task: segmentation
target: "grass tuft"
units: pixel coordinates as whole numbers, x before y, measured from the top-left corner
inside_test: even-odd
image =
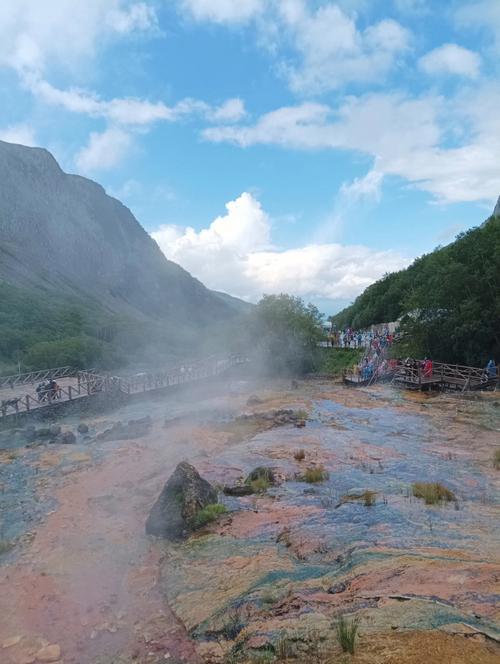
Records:
[[[255,493],[262,493],[266,491],[272,484],[265,478],[261,477],[250,482],[250,485]]]
[[[493,457],[493,465],[496,470],[500,470],[500,448],[499,448],[495,450]]]
[[[356,618],[349,622],[344,616],[341,616],[336,624],[336,631],[337,639],[343,651],[354,655],[355,649],[356,639],[359,627],[359,619]]]
[[[11,541],[7,540],[0,540],[0,555],[7,552],[13,548],[15,544]]]
[[[313,467],[306,469],[304,476],[305,482],[310,483],[319,483],[324,481],[329,478],[329,473],[325,469],[323,465],[317,467]]]
[[[368,490],[364,493],[363,497],[364,505],[367,507],[373,506],[375,503],[376,492]]]
[[[423,499],[426,505],[438,504],[444,502],[451,502],[456,500],[455,494],[449,489],[443,485],[437,482],[432,483],[426,482],[417,482],[412,484],[412,490],[413,496]]]
[[[227,508],[223,505],[219,503],[210,504],[205,507],[198,512],[195,516],[193,520],[193,524],[195,528],[200,528],[210,523],[215,521],[223,514],[227,513]]]
[[[300,461],[304,460],[305,458],[305,450],[303,449],[298,449],[294,454],[294,456],[295,460]]]

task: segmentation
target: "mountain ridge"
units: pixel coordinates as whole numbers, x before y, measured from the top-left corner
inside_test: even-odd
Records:
[[[208,289],[181,267],[165,258],[159,247],[140,224],[129,209],[117,199],[108,195],[99,183],[81,176],[65,173],[50,152],[42,148],[29,148],[0,141],[0,278],[17,286],[36,288],[43,287],[60,293],[89,296],[97,300],[109,311],[141,318],[160,320],[174,317],[201,323],[220,317],[233,316],[234,310],[230,303]]]

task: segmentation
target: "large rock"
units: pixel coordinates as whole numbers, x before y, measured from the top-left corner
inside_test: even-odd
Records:
[[[201,477],[195,468],[186,462],[181,462],[165,485],[160,495],[152,508],[146,523],[146,533],[171,540],[178,540],[188,535],[193,528],[192,523],[196,514],[206,506],[217,502],[217,492],[208,482]]]

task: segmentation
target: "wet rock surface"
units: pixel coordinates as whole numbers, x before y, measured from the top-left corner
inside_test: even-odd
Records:
[[[159,497],[153,506],[146,522],[146,533],[170,540],[179,540],[186,537],[193,529],[193,521],[197,513],[208,505],[217,503],[217,492],[208,482],[201,477],[196,469],[186,462],[181,462],[165,485]]]
[[[108,441],[129,440],[143,437],[148,434],[152,425],[151,418],[149,416],[135,420],[131,420],[127,423],[118,422],[108,429],[97,435],[96,439],[99,441]]]
[[[42,649],[57,645],[64,664],[191,662],[252,662],[289,639],[299,662],[320,661],[314,652],[321,651],[324,661],[343,661],[333,626],[340,613],[360,617],[360,635],[353,661],[369,664],[497,664],[500,652],[492,639],[499,631],[500,568],[498,530],[500,472],[493,467],[492,455],[500,430],[498,394],[471,401],[398,394],[384,387],[352,392],[326,383],[305,381],[290,392],[290,384],[232,387],[220,398],[197,398],[195,415],[191,401],[151,405],[151,426],[142,437],[115,441],[96,439],[113,424],[104,417],[89,422],[91,438],[76,431],[80,420],[61,421],[62,430],[76,433],[75,445],[49,444],[50,436],[35,439],[36,447],[26,448],[26,429],[12,433],[0,455],[2,537],[15,545],[0,555],[0,646],[0,660],[6,664],[33,661]],[[146,538],[143,525],[167,477],[186,458],[211,485],[240,486],[256,467],[272,467],[279,481],[256,495],[222,497],[230,515],[179,543]],[[308,411],[307,428],[248,417],[247,397],[256,393],[265,401],[259,412]],[[453,504],[427,506],[411,494],[413,481],[444,482],[458,498]],[[310,486],[298,480],[307,466],[326,468],[329,478]],[[128,422],[142,417],[144,405],[114,413],[112,421]],[[375,503],[365,506],[366,492],[375,492]],[[305,460],[295,459],[296,450],[304,450]]]

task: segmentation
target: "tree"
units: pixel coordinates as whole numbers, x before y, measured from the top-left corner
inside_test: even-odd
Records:
[[[316,307],[311,304],[305,304],[302,299],[285,294],[278,295],[265,295],[255,308],[250,319],[250,329],[254,342],[257,347],[263,367],[268,372],[279,374],[293,374],[302,373],[312,370],[314,365],[314,357],[318,342],[323,338],[323,332],[321,326],[322,316]]]

